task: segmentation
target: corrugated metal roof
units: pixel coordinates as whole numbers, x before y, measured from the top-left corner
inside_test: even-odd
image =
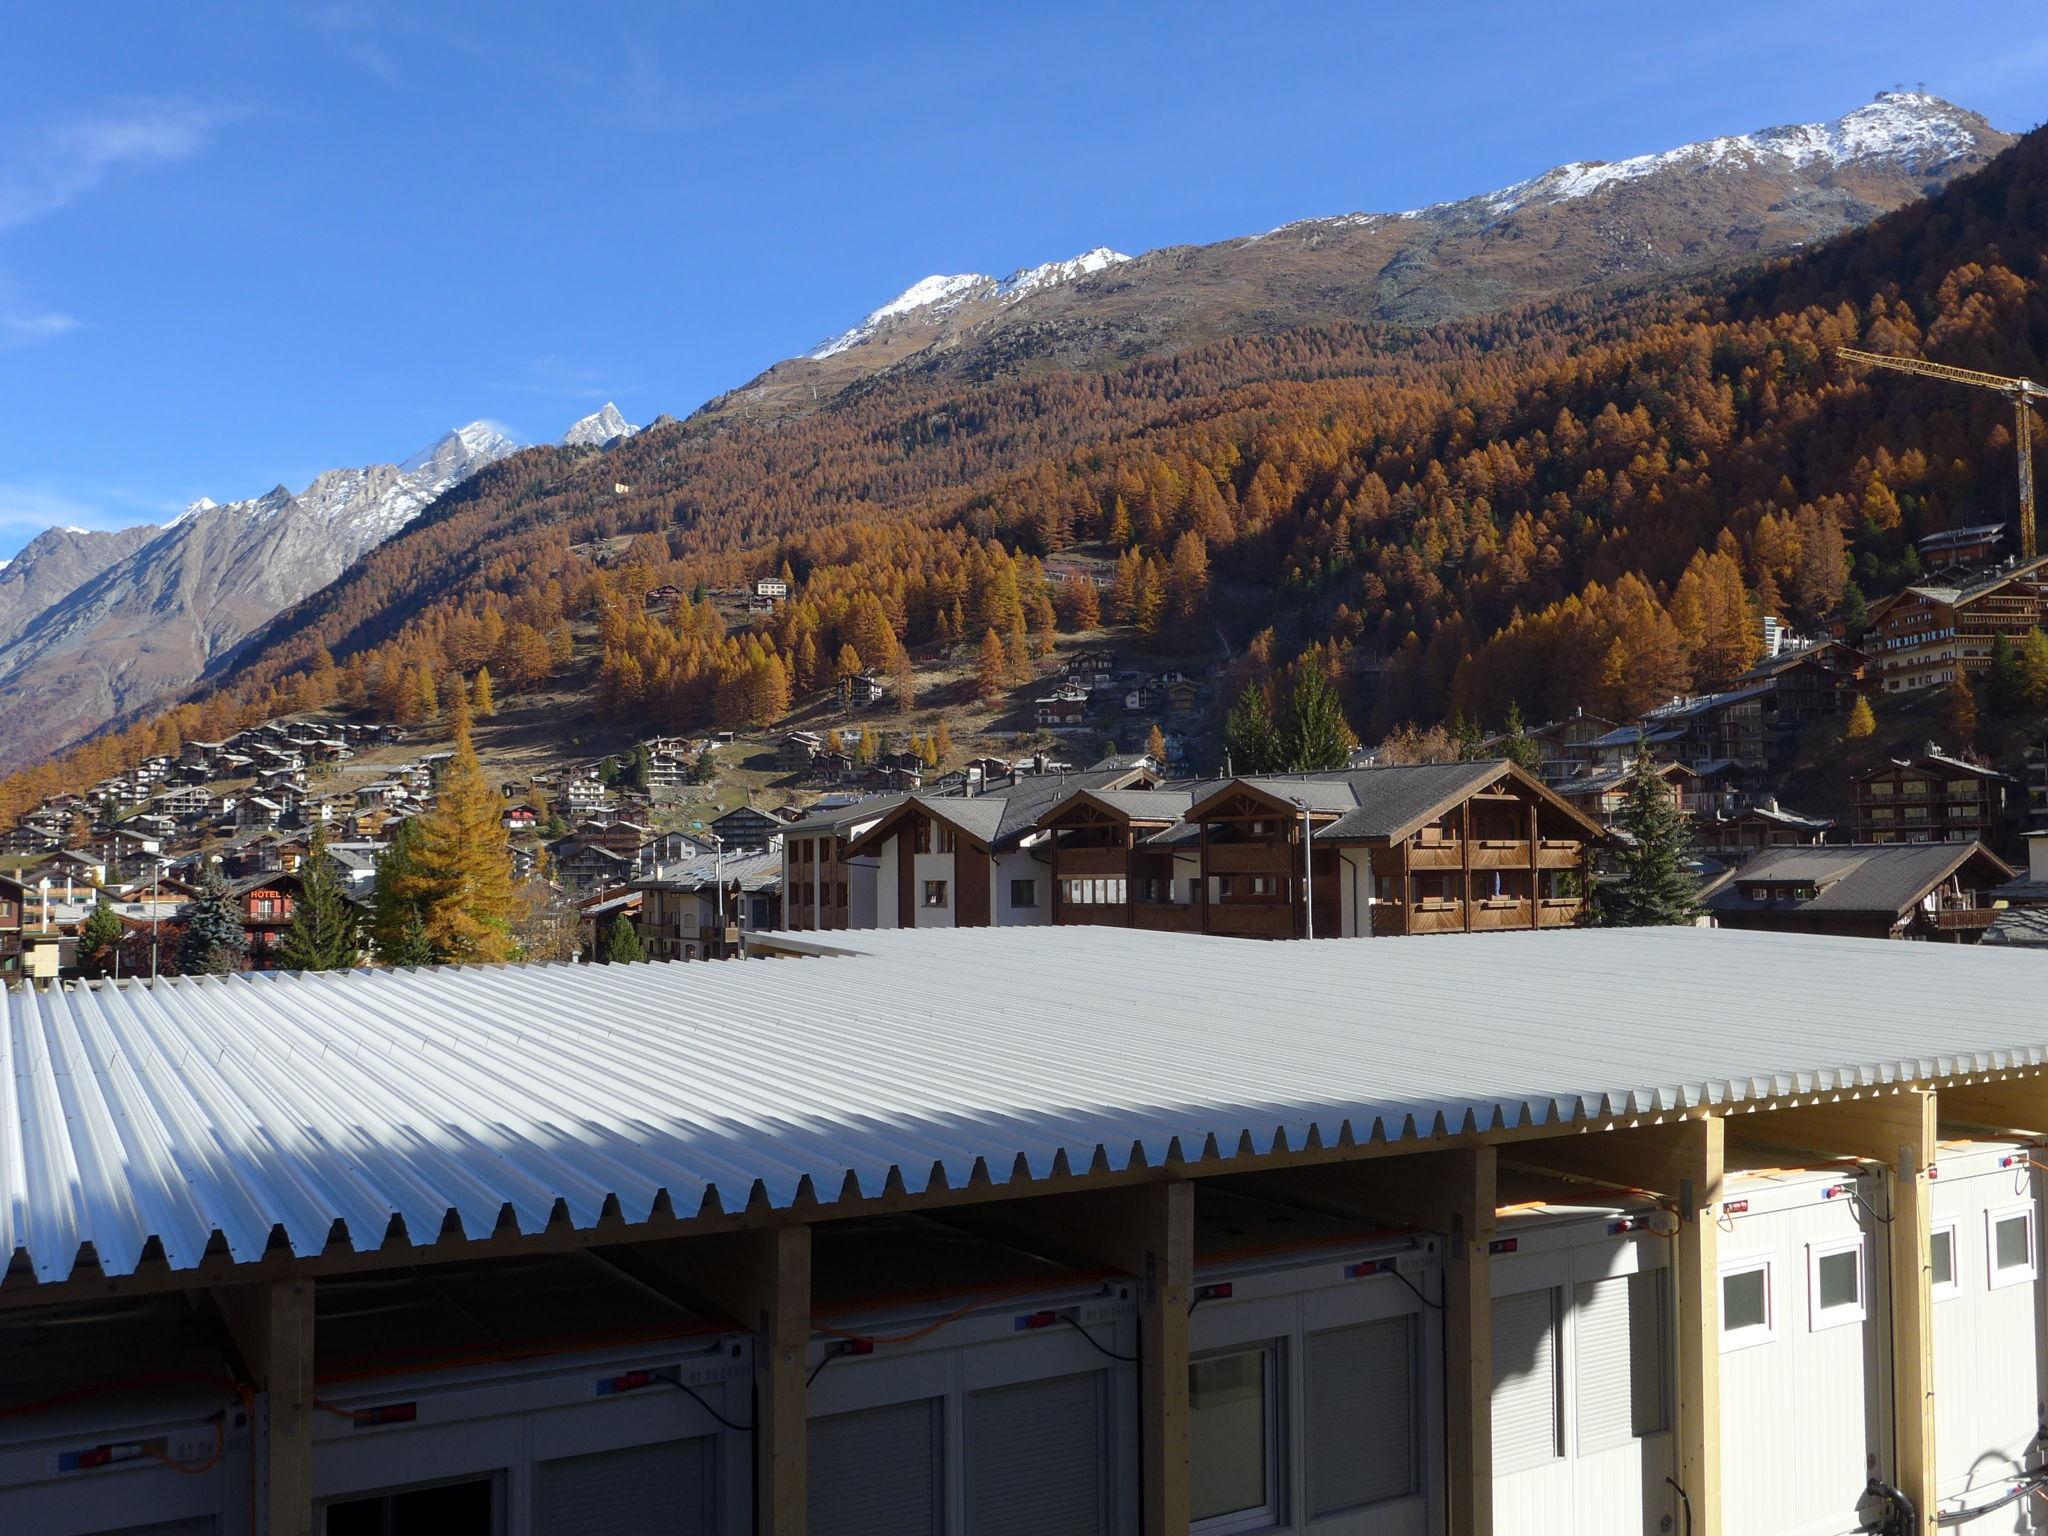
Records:
[[[2048,1061],[2047,960],[2033,952],[1677,929],[1268,944],[1103,927],[813,934],[855,957],[772,963],[518,967],[296,976],[272,974],[10,992],[0,1055],[0,1249],[60,1280],[87,1243],[109,1274],[132,1271],[153,1237],[175,1269],[196,1266],[215,1232],[238,1261],[261,1257],[275,1227],[300,1255],[321,1252],[338,1220],[358,1251],[379,1248],[395,1215],[414,1241],[433,1241],[451,1211],[472,1238],[508,1219],[537,1233],[560,1200],[576,1228],[591,1227],[614,1197],[627,1221],[747,1204],[881,1192],[894,1173],[909,1190],[1074,1170],[1287,1147],[1640,1111]]]

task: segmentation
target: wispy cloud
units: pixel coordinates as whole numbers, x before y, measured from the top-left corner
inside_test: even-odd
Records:
[[[515,393],[555,399],[590,400],[594,410],[606,400],[634,392],[640,386],[618,381],[601,372],[576,365],[557,356],[548,355],[528,359],[521,369],[508,377],[486,381],[488,387]]]
[[[339,55],[362,68],[387,85],[400,84],[398,63],[377,36],[386,20],[366,6],[344,3],[331,3],[312,6],[300,14],[326,44]]]
[[[49,481],[0,481],[0,549],[12,550],[39,533],[55,526],[87,530],[114,530],[162,520],[178,509],[121,487],[73,488]]]
[[[59,311],[0,307],[0,352],[51,339],[75,328],[79,322],[74,317]]]
[[[0,230],[38,221],[122,173],[162,166],[191,157],[205,148],[215,127],[229,114],[222,108],[184,101],[143,102],[62,122],[12,139],[0,148]]]

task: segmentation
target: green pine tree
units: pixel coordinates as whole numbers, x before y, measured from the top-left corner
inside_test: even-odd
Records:
[[[301,972],[350,969],[361,960],[362,928],[359,912],[344,893],[336,866],[326,855],[325,829],[316,827],[310,851],[299,865],[301,891],[277,953],[280,967]]]
[[[424,936],[424,922],[416,896],[418,829],[415,819],[408,818],[393,825],[387,846],[378,859],[370,920],[370,937],[379,961],[390,966],[412,966],[432,963],[433,958]]]
[[[1526,771],[1534,773],[1539,770],[1541,762],[1541,749],[1539,743],[1529,736],[1518,704],[1511,701],[1507,707],[1505,736],[1502,746],[1502,755]]]
[[[1357,741],[1344,717],[1336,690],[1320,665],[1311,664],[1301,667],[1290,699],[1283,734],[1285,766],[1289,771],[1306,772],[1345,768]]]
[[[1674,801],[1669,784],[1658,772],[1645,740],[1639,739],[1630,775],[1628,797],[1615,826],[1625,842],[1616,859],[1612,876],[1599,885],[1599,923],[1616,927],[1690,925],[1700,910],[1697,884],[1688,867],[1692,852],[1689,823]]]
[[[599,958],[602,963],[637,963],[645,961],[647,957],[635,923],[629,918],[621,916],[609,924]]]
[[[1462,762],[1476,761],[1485,755],[1482,748],[1483,735],[1477,722],[1458,713],[1451,722],[1450,733],[1456,745],[1458,760]]]
[[[1241,692],[1226,718],[1224,738],[1232,772],[1239,774],[1257,774],[1275,771],[1283,766],[1281,741],[1262,688],[1251,684]]]
[[[118,944],[124,932],[124,925],[119,915],[104,895],[100,893],[93,909],[80,929],[77,942],[78,963],[81,974],[88,978],[97,978],[108,974],[112,964],[114,946]]]
[[[187,905],[179,966],[185,974],[225,974],[238,970],[247,946],[241,910],[218,865],[208,863],[202,876],[199,894]]]

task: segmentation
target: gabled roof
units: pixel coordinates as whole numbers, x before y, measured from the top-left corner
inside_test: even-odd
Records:
[[[1793,912],[1898,917],[1967,864],[1979,861],[1988,880],[2009,880],[2016,871],[1980,844],[1930,843],[1811,846],[1766,850],[1745,863],[1705,900],[1710,912]],[[1813,899],[1750,899],[1744,888],[1760,883],[1811,885],[1817,888]]]
[[[1013,782],[994,781],[971,795],[919,791],[904,797],[903,802],[848,846],[849,856],[875,852],[904,820],[913,804],[943,822],[978,846],[993,849],[1012,846],[1036,832],[1045,810],[1080,789],[1121,789],[1143,776],[1142,770],[1118,769],[1105,771],[1020,776]]]
[[[1037,824],[1044,828],[1073,808],[1084,804],[1093,806],[1122,821],[1174,823],[1183,818],[1191,807],[1191,798],[1186,790],[1161,788],[1154,790],[1078,789],[1049,806],[1041,815]]]
[[[1390,765],[1290,776],[1261,775],[1161,786],[1189,792],[1193,803],[1185,820],[1146,841],[1173,846],[1198,840],[1203,811],[1229,793],[1248,789],[1273,804],[1277,812],[1299,814],[1300,802],[1307,805],[1313,822],[1318,815],[1327,818],[1312,827],[1316,842],[1395,843],[1499,779],[1509,778],[1554,812],[1580,824],[1588,837],[1603,837],[1602,829],[1540,780],[1506,760],[1447,763]]]

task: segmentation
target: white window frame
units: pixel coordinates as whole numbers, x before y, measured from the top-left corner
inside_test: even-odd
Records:
[[[1930,1294],[1933,1301],[1940,1302],[1958,1299],[1963,1293],[1961,1269],[1960,1222],[1954,1219],[1932,1222],[1930,1234],[1930,1265],[1933,1239],[1943,1233],[1948,1234],[1951,1263],[1951,1276],[1947,1283],[1934,1281],[1930,1267]]]
[[[1233,1533],[1267,1530],[1285,1523],[1287,1506],[1285,1478],[1289,1463],[1289,1449],[1282,1439],[1287,1429],[1282,1407],[1286,1390],[1284,1340],[1276,1338],[1254,1338],[1193,1352],[1190,1356],[1190,1365],[1206,1359],[1225,1357],[1257,1351],[1265,1357],[1263,1374],[1266,1502],[1260,1506],[1193,1521],[1189,1529],[1197,1536],[1228,1536]]]
[[[1778,1314],[1775,1290],[1775,1258],[1767,1255],[1722,1260],[1718,1266],[1717,1284],[1723,1288],[1717,1295],[1717,1305],[1725,1306],[1725,1282],[1730,1276],[1760,1270],[1764,1278],[1765,1322],[1732,1329],[1722,1317],[1721,1348],[1724,1353],[1770,1343],[1776,1339]]]
[[[2039,1274],[2038,1230],[2034,1202],[2030,1201],[1987,1209],[1985,1213],[1985,1227],[1987,1288],[1994,1289],[2033,1282]],[[2000,1223],[2016,1217],[2024,1217],[2027,1225],[2028,1261],[2024,1267],[2000,1268],[1997,1262],[1996,1233]]]
[[[1808,1244],[1808,1271],[1809,1331],[1817,1332],[1825,1329],[1863,1323],[1868,1316],[1868,1289],[1869,1279],[1864,1236],[1860,1233],[1853,1237]],[[1856,1259],[1857,1295],[1855,1302],[1824,1306],[1821,1301],[1820,1268],[1823,1259],[1851,1253]]]

